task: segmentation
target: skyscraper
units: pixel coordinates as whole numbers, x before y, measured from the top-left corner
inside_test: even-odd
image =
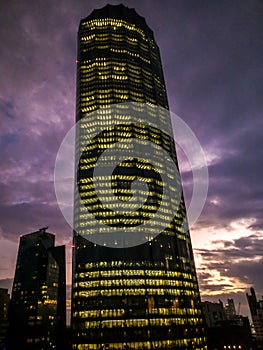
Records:
[[[174,214],[174,218],[168,222],[160,235],[153,237],[143,244],[119,248],[96,243],[92,237],[100,229],[81,206],[81,201],[97,221],[102,221],[104,225],[120,228],[125,233],[132,226],[138,227],[150,218],[160,204],[163,192],[158,172],[142,157],[132,157],[120,163],[113,173],[111,187],[124,203],[130,196],[131,183],[139,177],[143,177],[148,185],[150,195],[144,205],[138,210],[123,215],[107,209],[96,195],[93,183],[94,177],[94,165],[104,150],[123,139],[137,138],[160,146],[166,151],[177,166],[177,162],[174,140],[162,131],[162,126],[171,129],[171,121],[165,113],[155,111],[154,106],[159,106],[168,111],[168,103],[159,50],[151,30],[147,25],[144,18],[138,15],[135,10],[120,5],[114,6],[108,5],[101,9],[92,11],[91,15],[80,21],[78,37],[77,78],[77,101],[76,120],[79,126],[77,130],[76,149],[77,185],[75,191],[75,225],[73,253],[72,324],[74,349],[176,349],[204,349],[204,328],[194,261],[189,232],[183,228],[186,215],[184,199],[180,193],[178,209]],[[131,102],[133,110],[144,108],[151,114],[158,128],[142,123],[132,123],[129,118],[129,112],[123,102]],[[117,116],[108,107],[114,104],[120,104],[119,119],[123,121],[115,126],[108,124]],[[103,175],[99,179],[105,202],[109,194]],[[89,135],[98,124],[104,131],[88,142]],[[166,220],[165,212],[156,222]],[[162,165],[163,160],[159,154],[157,161]],[[169,174],[175,181],[180,182],[173,174]],[[104,162],[111,165],[112,158]]]
[[[66,322],[65,263],[65,246],[54,246],[55,238],[53,234],[46,232],[46,228],[43,228],[38,231],[21,236],[20,241],[15,274],[9,311],[8,350],[31,350],[64,349],[63,342],[65,332]]]

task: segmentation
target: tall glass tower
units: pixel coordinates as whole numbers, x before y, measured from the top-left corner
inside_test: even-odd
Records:
[[[200,299],[189,230],[183,228],[186,216],[184,200],[181,192],[178,201],[178,209],[160,234],[139,245],[119,248],[96,243],[92,237],[99,229],[85,212],[86,208],[97,221],[102,221],[104,225],[120,228],[125,233],[131,226],[143,227],[142,223],[150,219],[159,207],[163,191],[158,172],[142,157],[129,157],[126,161],[122,161],[112,174],[111,189],[125,203],[129,199],[132,181],[143,177],[149,188],[147,200],[140,209],[123,215],[107,209],[96,195],[93,183],[94,177],[94,165],[105,150],[124,138],[128,140],[134,138],[150,142],[161,147],[168,153],[178,168],[174,140],[161,130],[171,129],[171,121],[165,113],[155,111],[154,106],[160,106],[163,110],[168,111],[168,103],[159,50],[151,30],[147,25],[144,18],[138,15],[134,10],[121,5],[108,5],[103,8],[92,12],[90,16],[80,21],[78,36],[77,79],[77,101],[76,120],[78,124],[76,142],[76,166],[78,170],[76,180],[74,215],[75,224],[73,254],[72,314],[73,348],[81,350],[92,349],[205,349],[204,328],[200,305]],[[127,109],[123,102],[130,102],[134,109],[145,108],[155,121],[156,128],[143,123],[133,123],[129,121]],[[109,107],[117,104],[120,112],[119,117],[123,122],[113,126],[109,123],[116,117]],[[104,130],[88,142],[90,135],[98,125]],[[180,180],[170,173],[174,180],[180,187]],[[166,221],[165,210],[164,214],[159,217],[159,221]],[[103,190],[105,182],[101,176],[100,185]],[[108,190],[105,186],[104,199],[107,200]],[[162,159],[159,154],[157,161],[162,165]],[[106,159],[107,166],[113,159]],[[80,202],[85,205],[85,210],[81,207]],[[171,196],[171,202],[175,199]]]

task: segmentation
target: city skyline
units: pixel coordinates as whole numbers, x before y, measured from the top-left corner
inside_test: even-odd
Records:
[[[202,297],[227,298],[237,291],[243,294],[253,284],[259,296],[263,293],[263,282],[261,277],[262,261],[262,186],[260,182],[262,171],[261,106],[260,83],[260,15],[263,9],[259,2],[241,2],[235,6],[225,2],[215,4],[190,2],[186,4],[179,2],[172,5],[167,2],[150,7],[150,2],[122,1],[124,5],[135,8],[138,13],[146,18],[153,30],[161,51],[170,109],[181,117],[193,130],[199,139],[207,156],[210,176],[208,199],[201,217],[191,230],[197,265],[199,269],[199,281]],[[70,251],[71,232],[57,206],[53,186],[53,176],[55,156],[66,132],[74,124],[75,106],[75,84],[76,34],[79,20],[95,9],[105,5],[107,1],[81,2],[74,6],[65,0],[64,6],[52,7],[52,3],[48,1],[45,9],[41,9],[41,5],[7,4],[1,13],[5,32],[3,46],[4,59],[1,64],[4,72],[1,96],[2,112],[2,153],[4,157],[2,161],[1,248],[1,286],[5,287],[13,276],[19,236],[23,233],[31,232],[44,225],[50,225],[50,232],[56,232],[59,244],[67,243]],[[191,193],[190,176],[188,164],[182,154],[179,160],[187,202]],[[246,303],[244,296],[241,302]]]

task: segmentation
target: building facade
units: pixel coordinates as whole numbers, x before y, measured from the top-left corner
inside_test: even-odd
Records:
[[[226,316],[228,320],[233,320],[235,319],[237,315],[235,306],[234,301],[233,299],[227,299],[227,302],[225,306],[225,310]]]
[[[10,298],[10,296],[8,292],[8,289],[2,288],[0,288],[0,350],[4,350],[6,347],[6,339],[8,323],[8,310]]]
[[[226,350],[224,349],[233,350],[252,350],[252,336],[248,318],[236,314],[235,307],[233,299],[228,299],[228,301],[225,307],[220,299],[219,303],[207,302],[209,301],[202,302],[202,307],[206,325],[207,347],[208,350]]]
[[[253,336],[255,341],[258,345],[258,348],[262,349],[263,347],[263,299],[259,300],[257,300],[254,288],[250,288],[250,290],[251,294],[246,294],[249,306],[253,324],[254,332]]]
[[[46,227],[36,232],[20,236],[20,242],[9,310],[9,318],[8,339],[7,350],[31,350],[64,349],[63,341],[66,327],[66,297],[65,274],[65,246],[54,246],[55,238],[53,234],[46,232]]]
[[[227,317],[226,316],[225,309],[221,300],[219,300],[219,303],[207,302],[209,301],[202,302],[202,306],[203,312],[205,319],[206,325],[209,327],[213,327],[217,326],[217,324],[221,322],[226,321]]]
[[[120,5],[116,6],[108,5],[101,9],[93,11],[90,16],[80,21],[78,36],[77,78],[77,100],[76,121],[79,125],[76,140],[76,160],[82,154],[80,161],[75,165],[78,169],[76,191],[80,194],[75,196],[75,226],[73,250],[72,323],[72,339],[73,349],[193,349],[205,349],[204,325],[201,310],[199,292],[189,231],[182,228],[186,213],[183,195],[179,199],[179,209],[160,235],[144,244],[119,249],[95,243],[91,236],[96,232],[96,227],[79,205],[81,200],[96,219],[104,221],[104,225],[110,225],[122,228],[124,233],[127,227],[139,225],[154,212],[154,208],[159,204],[162,191],[157,173],[145,163],[143,156],[123,162],[113,175],[112,189],[125,200],[130,194],[131,182],[142,175],[150,185],[151,197],[146,205],[139,211],[127,214],[125,218],[104,208],[100,200],[96,197],[93,182],[93,171],[94,165],[104,150],[120,140],[134,138],[146,140],[159,145],[167,151],[177,167],[177,161],[174,140],[162,131],[162,125],[171,129],[171,120],[163,115],[154,115],[160,128],[154,128],[146,125],[130,123],[126,113],[121,114],[123,124],[107,128],[109,120],[114,117],[110,111],[105,109],[112,105],[121,104],[125,102],[144,104],[151,113],[152,106],[159,106],[168,111],[168,102],[159,50],[152,32],[143,18],[132,9]],[[96,137],[87,145],[88,134],[98,125],[106,130]],[[104,186],[104,181],[101,177],[99,185]],[[109,193],[105,190],[105,200]],[[98,111],[94,118],[93,111]]]

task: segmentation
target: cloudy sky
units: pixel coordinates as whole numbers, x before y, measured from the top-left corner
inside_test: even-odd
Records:
[[[262,1],[246,0],[225,1],[195,0],[127,1],[122,4],[135,8],[140,15],[144,16],[153,30],[160,49],[171,111],[180,116],[192,129],[203,147],[209,167],[209,190],[206,203],[202,214],[191,230],[199,278],[202,300],[216,300],[231,297],[241,304],[241,312],[248,314],[244,293],[253,285],[259,297],[263,294],[263,183],[263,120],[262,116],[263,94],[263,5]],[[0,287],[10,287],[15,267],[15,262],[20,234],[30,232],[49,224],[49,231],[57,234],[57,243],[65,243],[70,252],[71,230],[61,213],[56,201],[53,181],[55,158],[64,136],[74,123],[75,111],[76,40],[79,21],[90,14],[93,9],[103,7],[107,2],[102,0],[92,1],[77,0],[17,1],[1,1],[0,10],[1,39],[0,44],[1,59],[0,106],[1,119],[0,134],[1,151],[0,210]],[[179,151],[185,192],[188,203],[192,192],[191,172],[183,155]],[[117,0],[110,4],[119,4]]]

